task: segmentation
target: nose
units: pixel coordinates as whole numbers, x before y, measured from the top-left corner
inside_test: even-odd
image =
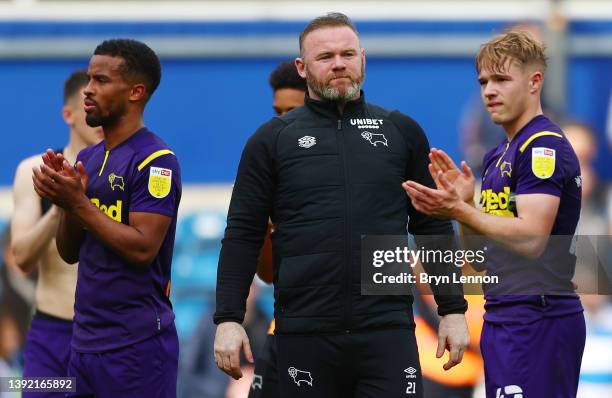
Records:
[[[339,54],[334,57],[334,61],[332,66],[334,71],[347,69],[346,68],[346,65],[344,60],[342,56]]]
[[[496,88],[492,82],[488,82],[483,86],[482,91],[483,89],[483,96],[490,99],[491,98],[495,97],[497,94]]]
[[[93,93],[92,80],[90,79],[87,84],[83,89],[83,94],[87,97],[92,95]]]

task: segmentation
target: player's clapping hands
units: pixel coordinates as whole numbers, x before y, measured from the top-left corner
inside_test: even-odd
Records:
[[[448,182],[452,184],[457,191],[459,195],[464,202],[472,202],[475,189],[475,179],[471,169],[464,160],[461,163],[461,171],[455,164],[450,157],[443,150],[432,148],[429,155],[430,163],[428,166],[430,174],[436,183],[437,189],[441,188],[438,176],[440,172],[445,176]]]
[[[43,163],[52,169],[58,172],[62,172],[63,166],[63,162],[65,159],[62,153],[55,153],[52,149],[48,149],[42,156]]]
[[[433,189],[425,186],[414,181],[406,181],[402,185],[410,198],[414,208],[418,211],[431,216],[442,218],[454,218],[455,214],[463,202],[469,203],[473,201],[475,185],[475,180],[472,172],[469,166],[463,161],[461,164],[461,170],[457,167],[450,157],[443,151],[438,149],[432,148],[429,157],[431,163],[428,165],[429,171],[436,184],[437,189]]]
[[[76,167],[72,167],[66,159],[60,154],[55,154],[50,148],[42,157],[43,161],[42,165],[33,168],[33,180],[34,188],[39,196],[48,198],[56,205],[65,209],[70,209],[87,199],[85,193],[88,177],[84,165],[80,162],[76,163]]]

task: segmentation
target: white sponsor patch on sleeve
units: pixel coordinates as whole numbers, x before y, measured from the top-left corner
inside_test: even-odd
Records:
[[[148,184],[148,188],[149,192],[153,197],[158,198],[163,198],[167,196],[171,190],[172,170],[164,168],[156,167],[150,167],[150,171]]]
[[[543,147],[533,147],[532,150],[532,171],[537,178],[544,179],[550,178],[553,174],[555,170],[556,152],[554,149]]]

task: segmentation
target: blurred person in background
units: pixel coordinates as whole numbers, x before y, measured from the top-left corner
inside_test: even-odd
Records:
[[[20,368],[17,357],[20,350],[22,342],[19,333],[16,322],[12,316],[4,311],[0,313],[0,377],[12,376],[16,376],[20,374],[19,370]]]
[[[612,152],[612,90],[610,90],[610,95],[608,103],[608,109],[606,119],[606,132],[605,130],[606,143],[604,152],[608,158]],[[608,234],[612,236],[612,187],[607,181],[606,187],[607,191],[606,196],[606,208],[608,227]],[[612,276],[612,265],[610,265],[608,271]]]
[[[218,370],[215,365],[213,347],[215,328],[210,321],[211,313],[206,311],[199,320],[195,332],[191,338],[181,345],[181,355],[179,367],[179,398],[245,398],[250,392],[254,369],[253,365],[241,358],[241,370],[245,377],[238,380],[233,379]],[[253,351],[258,352],[264,352],[264,347],[269,320],[258,306],[257,300],[259,292],[257,284],[253,282],[248,297],[244,325],[248,335],[253,340]]]
[[[304,105],[304,99],[307,88],[306,84],[306,80],[299,75],[294,62],[287,61],[278,65],[272,72],[269,78],[269,84],[273,92],[273,110],[277,116],[282,116],[293,109]]]
[[[21,347],[21,338],[14,317],[4,310],[0,311],[0,378],[11,377],[18,377],[22,374],[18,361],[18,357]],[[0,391],[0,398],[8,398],[19,397],[20,393],[15,392],[13,393]]]
[[[258,297],[260,293],[260,288],[257,282],[253,282],[251,286],[247,300],[245,316],[243,324],[254,353],[263,353],[266,349],[270,320],[258,305]],[[243,357],[240,358],[241,370],[245,376],[237,380],[233,378],[229,378],[230,380],[227,393],[225,398],[243,398],[249,395],[253,391],[252,382],[254,380],[255,366]],[[210,325],[210,316],[208,320]]]
[[[36,271],[26,275],[17,265],[11,249],[11,234],[9,225],[2,233],[2,264],[0,267],[0,311],[3,311],[12,317],[16,323],[20,337],[20,341],[24,342],[30,323],[32,314],[34,309]]]
[[[606,124],[606,133],[608,150],[612,150],[612,91],[611,89],[608,104],[608,108]]]
[[[0,377],[16,377],[22,375],[22,347],[33,304],[34,292],[33,281],[21,272],[15,263],[10,248],[10,227],[7,227],[2,233],[1,239],[2,261],[0,265]],[[0,392],[0,398],[19,397],[19,393]]]
[[[215,354],[218,367],[235,378],[240,378],[239,357],[241,351],[252,357],[249,341],[242,325],[245,303],[270,216],[275,226],[273,237],[277,360],[281,396],[354,397],[385,397],[408,393],[423,397],[410,296],[367,296],[361,294],[359,242],[363,233],[406,235],[406,226],[412,234],[452,236],[452,224],[415,213],[401,189],[402,180],[412,177],[428,185],[434,185],[427,171],[428,139],[415,121],[397,111],[388,111],[366,102],[360,89],[365,75],[365,51],[360,46],[357,30],[348,17],[339,13],[331,13],[311,21],[300,36],[300,58],[295,59],[299,74],[307,80],[308,92],[304,105],[263,125],[246,143],[238,170],[218,267]],[[469,339],[464,314],[467,308],[460,285],[450,283],[444,295],[434,286],[440,320],[438,356],[449,350],[451,358],[443,365],[446,370],[460,363]],[[455,266],[428,264],[449,276],[456,271]],[[362,130],[364,122],[378,127],[376,134]],[[407,373],[415,379],[407,381]]]
[[[299,75],[294,62],[288,61],[280,64],[274,69],[269,78],[269,84],[273,92],[273,108],[276,115],[281,116],[295,108],[304,105],[304,100],[307,89],[306,80]],[[273,319],[268,329],[265,344],[261,351],[255,350],[255,366],[249,398],[280,398],[280,393],[278,384],[277,353],[274,337],[275,322]],[[273,260],[271,235],[274,231],[271,222],[267,230],[257,267],[257,274],[261,280],[267,283],[273,283]]]
[[[19,165],[15,175],[13,190],[14,211],[11,224],[12,242],[11,246],[16,263],[23,272],[29,273],[38,270],[38,276],[36,290],[36,311],[33,317],[24,348],[24,377],[67,377],[67,372],[74,311],[74,298],[77,274],[77,267],[66,263],[60,257],[55,244],[55,237],[60,216],[60,209],[48,200],[42,198],[36,193],[32,184],[32,169],[42,163],[41,154],[24,159]],[[69,129],[68,145],[57,152],[62,154],[72,165],[75,161],[77,154],[86,147],[97,143],[103,138],[102,129],[86,126],[83,103],[84,97],[83,90],[89,81],[85,70],[77,70],[68,77],[64,85],[62,116]],[[24,397],[63,397],[65,393],[40,393],[24,392]]]
[[[146,105],[161,81],[161,65],[156,53],[144,43],[130,39],[103,40],[95,49],[88,68],[89,81],[84,90],[86,121],[89,126],[103,128],[104,139],[101,143],[84,149],[79,153],[74,167],[61,155],[49,150],[43,156],[43,165],[33,170],[35,191],[62,208],[56,240],[59,255],[69,263],[79,262],[75,301],[75,311],[68,375],[76,378],[76,392],[66,395],[81,397],[175,397],[179,349],[170,296],[170,277],[178,208],[181,196],[181,175],[177,158],[164,141],[145,127],[143,116]]]
[[[585,311],[586,331],[586,339],[580,375],[578,398],[597,398],[612,395],[612,326],[612,302],[610,296],[598,293],[598,273],[604,270],[594,268],[589,264],[578,264],[574,280],[579,291],[583,292],[581,299]],[[562,129],[577,155],[581,170],[582,198],[582,208],[576,234],[581,241],[587,239],[591,236],[607,234],[608,223],[605,206],[606,185],[600,184],[594,165],[597,148],[596,138],[590,126],[576,121],[570,121],[562,124]],[[579,263],[582,256],[577,252]],[[582,247],[579,242],[578,251]]]
[[[586,340],[580,375],[578,398],[599,398],[612,396],[612,301],[610,296],[599,294],[582,294],[581,299],[585,310],[586,330]],[[597,284],[597,273],[591,275],[593,285]]]
[[[582,205],[579,222],[576,231],[576,235],[606,235],[608,226],[605,206],[607,186],[600,183],[594,164],[597,153],[597,144],[596,139],[591,127],[586,124],[576,121],[570,121],[562,124],[561,127],[564,133],[574,150],[579,161],[581,173],[582,201]]]
[[[573,149],[560,128],[543,115],[540,99],[546,66],[546,57],[542,45],[525,31],[509,31],[492,39],[481,46],[475,61],[483,100],[494,122],[503,126],[508,140],[486,153],[483,163],[481,210],[473,203],[475,180],[470,168],[462,161],[461,172],[444,151],[432,150],[430,172],[436,178],[437,189],[431,189],[409,180],[404,186],[416,209],[432,216],[455,219],[460,222],[465,233],[487,237],[486,275],[499,277],[498,283],[484,283],[486,302],[481,347],[485,368],[486,394],[488,398],[517,395],[528,397],[575,397],[585,341],[585,325],[583,307],[571,281],[576,264],[571,245],[580,214],[581,194],[580,167]],[[553,235],[560,235],[556,240],[549,239]]]
[[[230,378],[226,375],[218,371],[214,361],[214,356],[213,345],[215,332],[215,328],[211,325],[210,320],[211,312],[207,311],[200,319],[192,337],[181,344],[181,354],[179,360],[178,383],[178,396],[181,398],[217,398],[226,397]]]

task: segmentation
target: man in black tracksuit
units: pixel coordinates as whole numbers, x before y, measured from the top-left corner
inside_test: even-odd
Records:
[[[397,111],[391,112],[366,102],[360,88],[364,78],[365,55],[352,22],[343,14],[329,14],[312,20],[300,36],[300,57],[296,61],[298,72],[309,82],[305,105],[273,119],[258,129],[244,147],[229,210],[228,222],[219,262],[217,285],[215,357],[218,366],[233,377],[240,378],[239,353],[242,348],[248,360],[252,360],[248,339],[242,327],[246,300],[269,217],[275,225],[273,240],[276,334],[279,380],[282,397],[423,397],[410,296],[361,295],[361,259],[360,244],[362,235],[405,235],[408,218],[408,231],[415,235],[451,235],[451,223],[426,217],[412,208],[401,184],[408,179],[434,185],[427,168],[429,147],[425,134],[416,122]],[[440,324],[439,356],[446,348],[450,351],[449,368],[459,363],[468,341],[464,312],[468,308],[458,285],[451,295],[436,294]]]

